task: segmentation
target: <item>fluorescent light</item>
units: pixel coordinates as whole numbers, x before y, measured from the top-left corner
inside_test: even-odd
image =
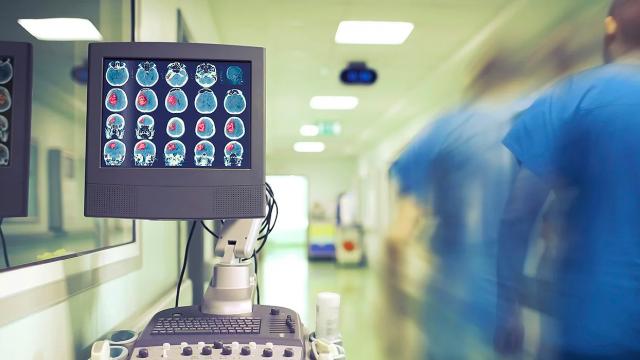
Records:
[[[359,44],[382,45],[398,45],[404,43],[414,28],[413,24],[409,22],[370,21],[341,21],[338,27],[335,38],[335,42],[339,44]]]
[[[296,142],[294,145],[294,149],[296,152],[307,153],[316,153],[323,152],[325,149],[325,144],[322,142]]]
[[[301,126],[300,131],[301,136],[310,137],[318,136],[320,132],[319,126],[315,125],[310,125],[309,124]]]
[[[81,18],[44,18],[40,19],[19,19],[18,22],[21,26],[37,39],[45,41],[91,41],[102,40],[102,36],[95,26],[90,20]]]
[[[313,96],[310,101],[310,107],[317,110],[351,110],[357,107],[359,101],[357,97],[349,96]]]

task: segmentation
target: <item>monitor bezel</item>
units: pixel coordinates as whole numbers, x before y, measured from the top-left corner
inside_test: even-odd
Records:
[[[10,135],[11,141],[9,166],[0,168],[0,200],[0,218],[15,217],[28,217],[29,176],[31,121],[32,87],[33,69],[32,43],[22,42],[10,42],[0,41],[0,55],[13,57],[12,100],[10,126]]]
[[[185,187],[201,187],[263,184],[265,177],[265,107],[264,48],[224,45],[181,43],[91,43],[89,47],[89,78],[87,120],[87,154],[97,154],[86,158],[86,183],[98,184],[147,185]],[[250,169],[153,168],[114,168],[100,166],[102,153],[101,140],[103,109],[102,93],[103,89],[103,61],[108,58],[174,60],[200,60],[250,62],[252,71],[251,94],[251,157],[252,161]]]

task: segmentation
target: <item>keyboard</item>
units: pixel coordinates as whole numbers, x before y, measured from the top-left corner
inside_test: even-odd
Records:
[[[151,335],[173,335],[206,334],[219,335],[228,334],[260,334],[261,326],[261,319],[253,317],[184,317],[180,315],[174,315],[169,317],[161,317],[157,318],[151,331]]]

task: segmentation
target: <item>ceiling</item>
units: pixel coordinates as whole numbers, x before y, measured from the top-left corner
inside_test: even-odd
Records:
[[[338,137],[321,139],[327,143],[327,149],[323,155],[298,155],[319,157],[354,156],[369,149],[389,134],[418,119],[423,119],[462,99],[465,84],[472,70],[469,65],[487,55],[496,47],[509,47],[522,50],[535,45],[545,34],[589,8],[602,8],[606,1],[590,1],[588,6],[581,0],[562,1],[538,0],[398,0],[390,1],[368,0],[330,0],[324,1],[298,0],[281,0],[275,1],[246,0],[239,1],[217,1],[210,4],[213,20],[223,43],[261,46],[267,49],[267,150],[269,156],[293,156],[293,142],[310,139],[299,136],[300,125],[322,121],[340,121],[343,133]],[[334,42],[335,31],[341,20],[374,20],[407,21],[415,24],[414,31],[403,45],[393,46],[359,45],[341,45]],[[351,87],[340,84],[338,77],[340,72],[349,61],[364,61],[379,72],[379,81],[372,87]],[[354,95],[360,98],[360,105],[353,111],[321,111],[309,109],[309,99],[315,95]]]

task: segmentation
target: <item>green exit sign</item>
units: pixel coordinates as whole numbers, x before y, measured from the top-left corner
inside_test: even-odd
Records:
[[[323,121],[316,124],[318,128],[319,132],[317,133],[321,136],[335,136],[340,134],[341,130],[341,126],[338,122],[330,121]]]

